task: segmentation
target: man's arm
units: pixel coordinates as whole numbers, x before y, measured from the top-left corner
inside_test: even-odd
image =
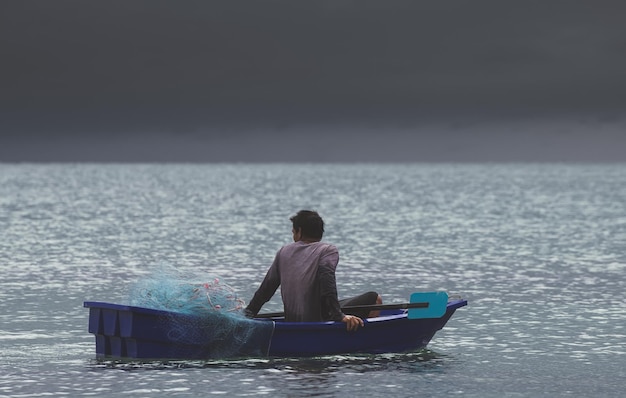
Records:
[[[330,320],[337,321],[341,321],[345,316],[342,312],[339,305],[336,285],[335,268],[332,263],[326,262],[319,263],[318,274],[320,289],[320,294],[322,302],[322,307],[325,313],[325,317]]]
[[[252,299],[244,311],[247,317],[251,318],[257,315],[263,305],[272,298],[280,284],[280,276],[278,268],[278,254],[277,254],[264,279],[254,295]]]
[[[324,308],[330,320],[339,321],[346,323],[346,327],[348,331],[353,331],[364,325],[363,320],[356,316],[343,314],[338,301],[335,272],[338,261],[338,252],[335,248],[321,258],[318,270],[318,275],[320,286],[320,290],[322,302],[322,308]]]

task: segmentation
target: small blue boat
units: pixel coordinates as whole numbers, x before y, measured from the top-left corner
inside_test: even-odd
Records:
[[[228,334],[216,332],[214,320],[201,319],[195,315],[125,305],[86,301],[83,306],[89,309],[89,333],[95,334],[97,358],[146,359],[212,359],[254,357],[310,357],[341,354],[365,353],[369,354],[409,352],[425,348],[437,331],[443,328],[458,307],[467,306],[467,299],[448,300],[442,316],[412,319],[406,309],[383,309],[379,317],[366,319],[364,326],[353,332],[348,332],[343,322],[305,322],[299,323],[285,322],[282,318],[242,319],[234,323]]]

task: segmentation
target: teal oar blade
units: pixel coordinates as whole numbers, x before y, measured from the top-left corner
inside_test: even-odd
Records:
[[[408,319],[437,318],[441,317],[446,313],[448,298],[448,294],[443,291],[438,291],[436,292],[420,292],[412,293],[410,297],[410,303],[428,303],[428,306],[419,308],[408,308]]]

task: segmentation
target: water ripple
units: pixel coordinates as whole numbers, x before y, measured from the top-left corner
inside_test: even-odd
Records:
[[[621,165],[56,165],[0,165],[0,394],[8,396],[56,395],[143,396],[159,393],[170,395],[283,395],[329,396],[353,394],[412,396],[418,389],[422,395],[462,394],[469,396],[619,396],[626,357],[626,302],[622,294],[626,287],[626,169]],[[290,240],[289,215],[304,207],[319,209],[327,223],[326,239],[338,245],[341,257],[337,273],[340,295],[347,296],[371,289],[380,290],[386,302],[405,302],[413,291],[443,289],[470,300],[432,340],[431,351],[388,356],[334,357],[309,360],[253,360],[238,362],[119,363],[94,361],[93,336],[88,334],[84,300],[126,302],[130,285],[163,263],[220,276],[242,296],[250,298],[279,247]],[[276,297],[264,309],[279,310],[281,300]]]

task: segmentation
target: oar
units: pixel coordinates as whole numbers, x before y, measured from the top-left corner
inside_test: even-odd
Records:
[[[448,296],[446,292],[421,292],[413,293],[410,297],[410,303],[387,304],[373,305],[345,306],[340,309],[345,312],[351,310],[381,310],[408,309],[408,319],[433,318],[438,318],[444,315],[447,308]],[[271,318],[284,316],[284,312],[267,313],[257,314],[254,318]]]

